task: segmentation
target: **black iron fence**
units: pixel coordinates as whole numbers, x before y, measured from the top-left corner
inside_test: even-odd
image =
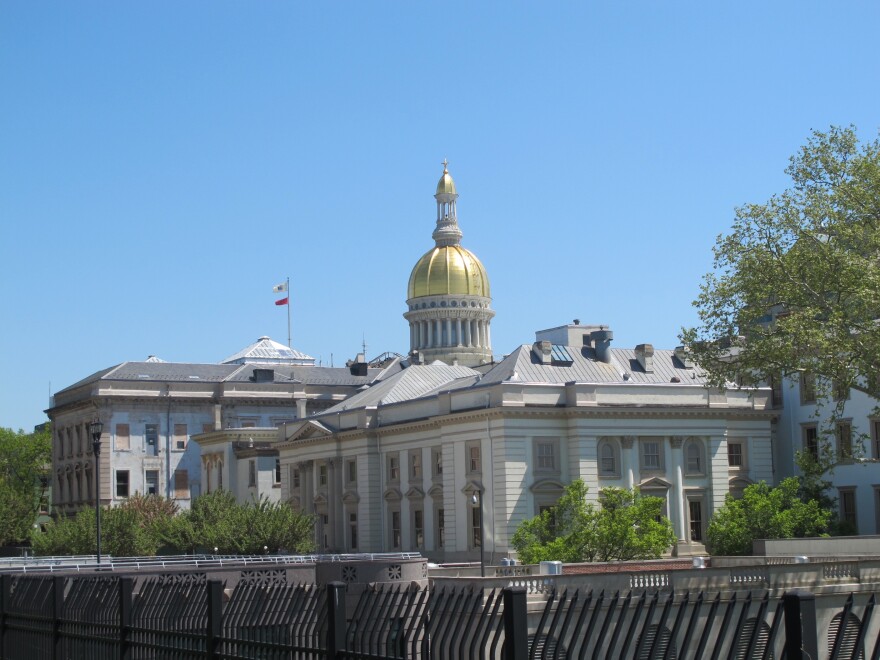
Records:
[[[222,582],[195,575],[188,579],[179,575],[145,580],[135,595],[132,577],[56,576],[1,576],[0,581],[0,657],[10,659],[198,659],[225,660],[258,658],[371,659],[399,658],[428,659],[484,658],[501,660],[599,658],[673,659],[713,657],[733,660],[781,658],[880,659],[880,625],[873,621],[874,595],[852,596],[826,620],[828,630],[819,630],[815,596],[797,589],[774,599],[766,592],[677,594],[662,590],[610,594],[581,589],[553,592],[530,601],[524,587],[493,589],[445,586],[434,590],[420,585],[365,587],[358,596],[339,581],[323,586],[244,582],[225,593]]]

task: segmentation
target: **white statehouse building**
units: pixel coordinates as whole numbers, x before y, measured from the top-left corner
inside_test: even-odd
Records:
[[[436,191],[437,217],[433,238],[436,245],[417,261],[408,282],[405,319],[410,323],[410,352],[386,376],[325,411],[280,425],[278,443],[282,499],[317,518],[316,538],[320,550],[331,552],[419,551],[436,561],[476,560],[482,550],[491,564],[511,555],[510,539],[520,523],[554,504],[568,482],[584,478],[594,499],[605,486],[638,487],[645,493],[662,497],[679,541],[673,551],[680,554],[702,553],[708,519],[727,497],[760,480],[773,481],[772,405],[769,387],[722,391],[712,388],[684,350],[656,350],[648,342],[629,349],[612,348],[613,332],[606,326],[575,323],[537,332],[534,343],[522,345],[498,362],[492,362],[490,289],[487,271],[474,254],[461,246],[456,188],[446,164]]]

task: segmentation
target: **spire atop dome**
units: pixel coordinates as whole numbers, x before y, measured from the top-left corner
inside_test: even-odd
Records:
[[[443,167],[443,173],[437,185],[435,196],[437,203],[437,225],[432,235],[437,247],[459,245],[462,237],[462,233],[457,222],[456,201],[458,196],[453,179],[448,171],[448,162],[445,158],[442,163]]]

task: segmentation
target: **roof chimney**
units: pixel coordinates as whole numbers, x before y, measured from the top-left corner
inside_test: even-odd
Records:
[[[533,344],[532,352],[538,360],[540,364],[549,365],[552,363],[552,342],[545,340],[537,341]]]
[[[677,359],[682,363],[685,368],[694,368],[694,363],[692,357],[691,351],[683,345],[681,346],[677,346],[674,350],[674,354]]]
[[[652,344],[640,344],[635,347],[635,356],[645,373],[653,373],[653,361],[654,349]]]
[[[590,338],[598,360],[609,364],[611,359],[610,350],[610,344],[613,339],[613,331],[609,330],[597,330],[590,333]]]

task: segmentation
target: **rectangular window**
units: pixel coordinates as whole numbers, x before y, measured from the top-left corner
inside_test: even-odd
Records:
[[[290,466],[290,481],[292,490],[296,490],[300,488],[300,470],[294,466]]]
[[[690,528],[690,535],[691,541],[698,542],[702,542],[702,524],[703,522],[701,501],[697,500],[689,500]]]
[[[346,478],[348,484],[353,485],[357,483],[357,463],[356,459],[350,459],[346,461]]]
[[[415,549],[422,549],[424,546],[424,515],[422,510],[417,509],[413,511],[413,541]]]
[[[880,420],[872,420],[871,425],[873,452],[872,457],[876,460],[880,461]],[[878,526],[877,532],[880,533],[880,526]]]
[[[769,384],[771,389],[771,393],[772,399],[771,403],[774,408],[783,407],[783,379],[781,373],[777,373],[771,376]]]
[[[323,463],[318,466],[318,485],[326,487],[328,483],[328,468],[326,463]]]
[[[816,383],[815,376],[809,372],[800,373],[800,399],[802,404],[810,404],[816,402]]]
[[[399,549],[401,546],[401,514],[399,510],[395,510],[391,512],[391,545],[393,549]]]
[[[741,468],[744,466],[743,453],[743,446],[741,442],[728,442],[728,464],[730,468]]]
[[[117,424],[115,432],[115,450],[130,450],[130,429],[129,424]]]
[[[845,534],[850,535],[858,534],[855,488],[839,488],[839,500],[840,518],[850,528],[844,530]]]
[[[431,449],[432,471],[432,477],[437,478],[441,478],[443,473],[442,454],[442,448],[436,447]]]
[[[188,442],[188,429],[187,424],[174,424],[174,434],[173,440],[175,449],[180,450],[185,450]]]
[[[280,458],[276,458],[275,461],[273,480],[274,485],[279,485],[281,482],[281,467]]]
[[[188,478],[188,472],[185,470],[175,470],[174,475],[174,480],[175,498],[184,499],[188,498],[190,494]]]
[[[477,548],[482,545],[482,540],[480,520],[480,506],[471,507],[471,513],[472,547]]]
[[[128,470],[116,470],[116,477],[115,490],[117,498],[125,498],[129,497],[129,489],[130,485],[129,472]]]
[[[400,478],[400,463],[399,454],[396,452],[388,455],[388,480],[391,482],[397,482]]]
[[[661,444],[659,440],[642,440],[640,442],[642,463],[641,468],[645,470],[658,470],[662,469],[662,465]]]
[[[552,471],[556,469],[555,450],[555,446],[553,442],[537,442],[537,469],[541,470]]]
[[[323,542],[323,546],[322,546],[325,550],[329,548],[329,515],[325,513],[321,515],[321,526]]]
[[[468,453],[468,469],[470,473],[481,473],[481,449],[479,444],[474,443],[468,445],[467,449]]]
[[[248,486],[252,488],[257,486],[257,476],[256,461],[252,458],[248,463]]]
[[[818,460],[818,430],[815,424],[802,426],[803,440],[803,445],[804,451],[808,452],[815,460]]]
[[[850,421],[838,421],[836,427],[836,436],[838,451],[838,456],[840,460],[844,460],[851,459],[853,450],[852,443],[852,426]]]
[[[145,444],[148,450],[155,450],[158,442],[158,424],[145,424]]]
[[[410,467],[410,478],[417,479],[422,476],[422,457],[421,450],[412,450],[409,455]]]
[[[159,495],[159,470],[145,470],[145,491],[147,495]]]
[[[445,513],[443,508],[438,508],[436,511],[436,523],[437,527],[436,534],[436,546],[438,549],[444,547],[445,543]]]
[[[349,531],[350,549],[355,552],[358,548],[358,534],[357,513],[353,512],[349,512]]]

